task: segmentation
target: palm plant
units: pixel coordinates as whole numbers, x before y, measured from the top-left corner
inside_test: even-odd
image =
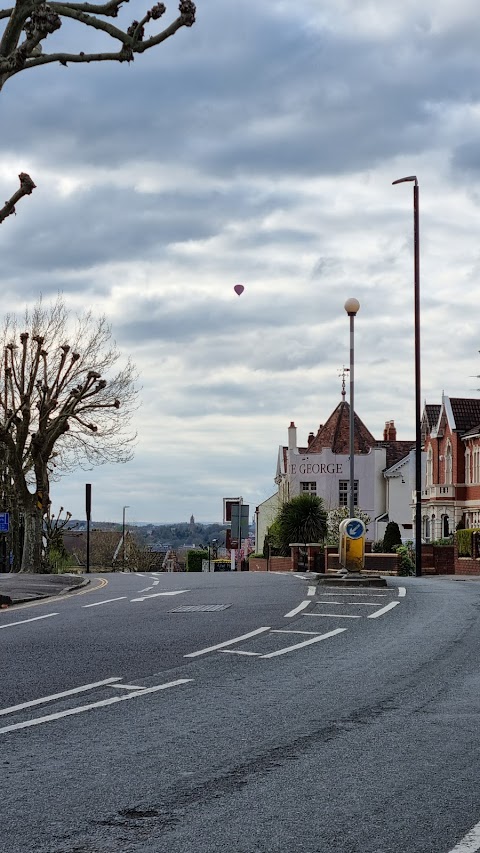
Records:
[[[300,494],[283,505],[276,519],[276,530],[282,552],[288,555],[290,543],[299,543],[304,544],[323,541],[327,532],[327,514],[325,510],[323,501],[320,497],[310,494]]]

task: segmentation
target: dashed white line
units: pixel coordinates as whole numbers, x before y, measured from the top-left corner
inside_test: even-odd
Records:
[[[302,616],[309,617],[323,617],[337,618],[359,619],[363,617],[356,615],[344,614],[336,613],[332,614],[324,613],[307,613]]]
[[[234,654],[248,656],[261,656],[261,653],[258,653],[244,650],[226,649],[219,650],[223,653],[228,654]]]
[[[405,597],[406,595],[406,588],[404,587],[399,587],[398,590],[398,596],[401,597]]]
[[[189,658],[197,657],[198,656],[227,647],[236,643],[270,630],[270,627],[261,627],[251,632],[215,645],[184,655],[184,657]]]
[[[72,708],[38,718],[0,728],[0,734],[40,725],[55,720],[70,716],[79,714],[93,709],[107,706],[163,690],[190,682],[194,679],[181,679],[149,688],[141,689],[123,696],[116,696],[109,699],[103,700],[86,705]]]
[[[464,837],[449,853],[476,853],[476,851],[480,850],[480,822],[468,833]]]
[[[2,629],[32,622],[37,621],[58,615],[58,613],[51,613],[29,619],[24,620],[20,620],[16,622],[8,623],[4,625],[0,625],[1,630]]]
[[[379,603],[365,602],[338,602],[329,600],[325,601],[318,600],[317,604],[327,604],[330,606],[339,606],[343,607],[350,606],[362,606],[377,607]]]
[[[0,710],[0,715],[4,715],[53,701],[103,686],[107,685],[111,685],[115,682],[122,679],[113,677],[101,681],[80,686],[80,687],[71,689],[29,701],[13,706],[8,707]]]
[[[108,685],[112,688],[117,689],[140,690],[144,690],[144,687],[136,685],[121,684],[119,683],[117,684],[112,684]]]
[[[316,591],[316,587],[314,586],[309,586],[308,589],[307,595],[310,596],[314,596]]]
[[[373,613],[369,614],[367,618],[372,619],[377,618],[381,616],[393,608],[397,606],[400,602],[398,600],[389,603],[382,608],[377,611]]]
[[[271,633],[297,634],[304,635],[310,635],[315,636],[319,634],[320,632],[296,630],[294,629],[272,629]]]
[[[126,596],[101,601],[81,606],[84,608],[94,607],[99,606],[110,603],[115,601],[122,600],[126,599]]]
[[[325,634],[318,635],[308,640],[302,642],[261,656],[263,660],[279,656],[293,651],[307,646],[308,645],[312,644],[331,637],[346,631],[346,629],[336,629]]]
[[[311,601],[305,600],[295,608],[286,614],[284,618],[289,618],[293,617],[310,605]]]

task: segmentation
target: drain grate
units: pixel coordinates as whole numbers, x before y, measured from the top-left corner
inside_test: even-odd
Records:
[[[209,611],[207,612],[215,611],[224,610],[232,606],[230,604],[216,604],[212,605],[188,605],[180,606],[169,611],[169,613],[190,612]]]

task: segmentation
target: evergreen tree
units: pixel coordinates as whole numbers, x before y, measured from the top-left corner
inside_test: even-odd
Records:
[[[394,552],[397,546],[402,544],[401,536],[399,527],[397,523],[393,521],[388,522],[383,541],[383,547],[384,553],[390,553]]]

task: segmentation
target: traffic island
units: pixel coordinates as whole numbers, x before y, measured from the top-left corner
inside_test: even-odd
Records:
[[[386,579],[379,576],[370,576],[354,573],[349,573],[340,575],[327,575],[319,576],[317,582],[319,586],[350,587],[373,587],[382,588],[387,587],[387,583]]]

